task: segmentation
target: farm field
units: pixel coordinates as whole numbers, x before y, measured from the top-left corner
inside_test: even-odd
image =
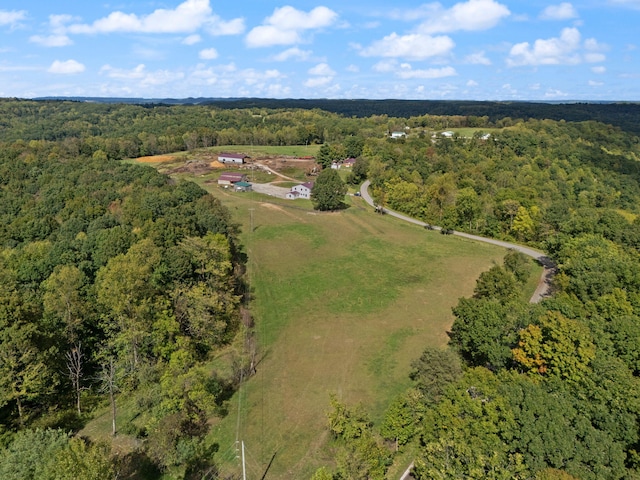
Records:
[[[228,417],[215,421],[209,438],[219,444],[218,461],[222,463],[223,471],[237,472],[236,439],[245,442],[247,467],[250,477],[260,478],[271,461],[268,478],[309,478],[318,467],[330,462],[331,454],[326,419],[330,394],[336,394],[339,400],[352,404],[361,402],[377,422],[393,397],[409,385],[408,373],[411,364],[427,345],[444,345],[447,341],[447,331],[453,320],[451,309],[461,296],[471,296],[478,275],[503,258],[504,249],[459,238],[441,235],[387,216],[375,215],[361,198],[349,197],[351,207],[342,212],[321,214],[312,211],[309,204],[289,201],[274,202],[272,198],[253,193],[237,193],[225,191],[196,177],[196,181],[227,205],[242,228],[242,242],[249,259],[248,274],[254,297],[251,309],[256,322],[260,353],[257,371],[231,400]]]
[[[207,148],[206,151],[216,153],[222,152],[235,153],[243,153],[251,157],[272,156],[287,156],[298,157],[315,156],[321,145],[314,144],[312,145],[269,146],[239,145],[219,146]]]

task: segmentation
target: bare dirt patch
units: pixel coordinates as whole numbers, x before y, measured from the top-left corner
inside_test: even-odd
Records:
[[[311,172],[317,164],[314,158],[302,158],[287,156],[264,156],[262,157],[256,157],[251,159],[257,163],[262,164],[276,171],[280,171],[284,169],[291,168],[300,169]]]
[[[163,163],[176,161],[178,159],[172,155],[156,155],[154,156],[146,156],[137,158],[136,161],[142,163]]]
[[[170,175],[179,174],[185,174],[202,175],[211,172],[213,169],[209,163],[205,161],[201,160],[187,160],[184,165],[174,168],[165,173]]]

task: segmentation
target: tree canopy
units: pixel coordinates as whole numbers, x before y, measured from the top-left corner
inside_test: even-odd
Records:
[[[336,210],[344,207],[344,197],[347,192],[347,187],[340,177],[336,169],[326,168],[321,171],[315,181],[311,191],[311,198],[314,208],[321,211]]]

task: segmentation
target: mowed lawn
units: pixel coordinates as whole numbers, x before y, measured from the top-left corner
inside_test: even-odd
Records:
[[[236,438],[245,442],[248,478],[260,478],[272,460],[267,479],[307,479],[320,465],[331,465],[326,416],[330,393],[350,404],[362,403],[375,421],[379,421],[392,398],[408,386],[410,365],[428,345],[444,346],[453,318],[451,310],[461,296],[471,296],[477,276],[503,257],[505,249],[424,230],[391,217],[376,215],[361,199],[352,197],[353,205],[340,213],[322,213],[263,202],[266,198],[254,193],[224,193],[213,187],[212,191],[228,205],[243,229],[242,240],[249,257],[249,278],[254,294],[252,309],[258,332],[261,358],[256,375],[249,379],[231,401],[229,416],[214,423],[210,438],[221,446],[217,458],[225,470],[238,472],[239,464],[234,447]]]

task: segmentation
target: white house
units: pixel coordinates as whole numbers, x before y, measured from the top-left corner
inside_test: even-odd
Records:
[[[400,131],[394,131],[392,132],[391,133],[391,138],[397,139],[400,138],[405,138],[406,136],[406,132]]]
[[[218,161],[225,164],[228,163],[239,164],[243,164],[245,159],[248,158],[244,154],[230,153],[219,153],[218,156]]]
[[[299,198],[310,199],[311,195],[311,191],[313,187],[313,182],[306,182],[292,187],[291,191],[286,194],[286,199],[295,199]]]

